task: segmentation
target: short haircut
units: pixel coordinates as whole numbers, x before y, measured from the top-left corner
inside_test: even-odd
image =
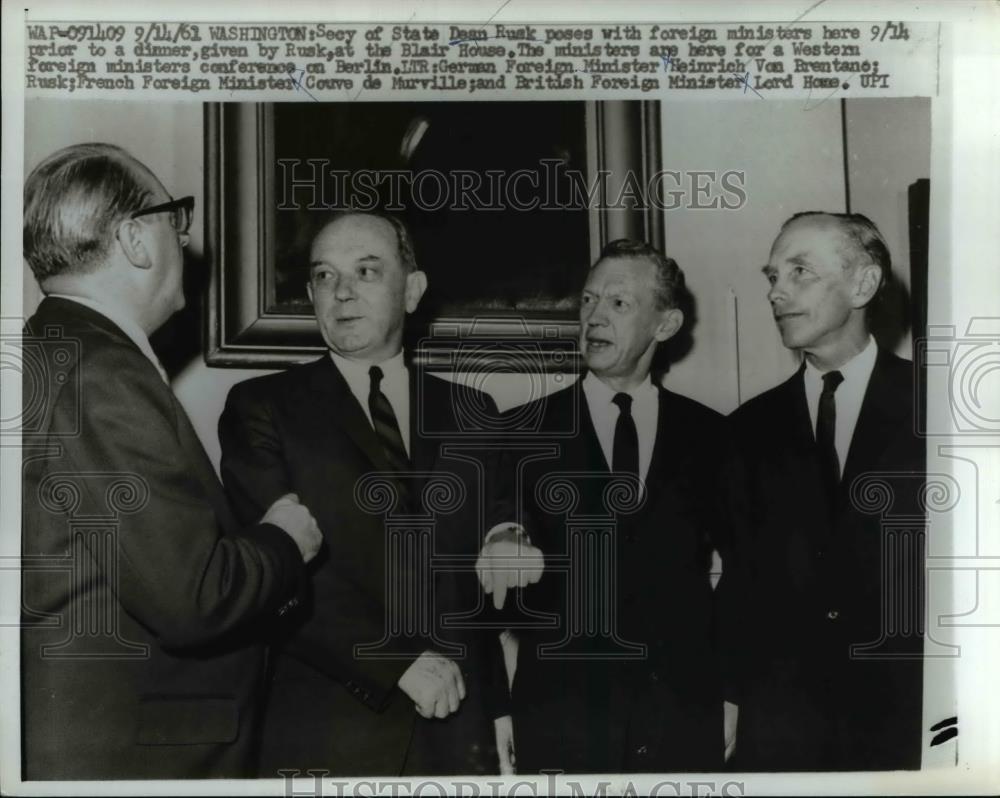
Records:
[[[868,261],[880,267],[881,275],[879,286],[874,297],[879,296],[891,276],[891,258],[887,243],[875,224],[867,217],[861,214],[834,213],[817,211],[796,213],[781,226],[781,233],[795,221],[812,218],[820,219],[824,218],[832,220],[848,242],[850,252],[844,252],[844,266],[865,265],[858,262],[860,260]]]
[[[618,239],[608,243],[601,252],[598,261],[611,258],[627,258],[646,259],[655,266],[656,284],[656,302],[659,310],[674,309],[680,306],[681,296],[685,289],[684,275],[677,263],[646,242],[630,239]]]
[[[39,283],[50,277],[65,274],[82,274],[94,271],[107,257],[118,223],[146,205],[153,196],[152,173],[122,148],[104,143],[88,143],[66,147],[47,157],[28,175],[24,190],[23,244],[24,257]]]
[[[315,230],[314,238],[324,229],[333,223],[341,219],[358,216],[379,218],[390,224],[396,233],[398,257],[405,273],[409,273],[418,270],[414,246],[411,235],[405,223],[397,217],[386,213],[375,211],[371,212],[363,211],[343,210],[334,213],[324,218]]]

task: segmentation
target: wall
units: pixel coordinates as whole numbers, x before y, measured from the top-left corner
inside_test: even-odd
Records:
[[[908,299],[910,286],[908,207],[908,187],[918,179],[930,177],[930,98],[894,98],[884,100],[861,99],[849,100],[845,105],[851,211],[868,216],[878,227],[887,241],[892,258],[893,272]],[[908,329],[896,346],[897,355],[912,358],[912,336]]]
[[[760,272],[780,223],[794,212],[810,209],[844,210],[846,201],[840,103],[833,101],[809,108],[800,102],[764,101],[747,97],[745,101],[664,103],[662,108],[663,164],[666,169],[739,169],[745,171],[746,207],[731,212],[679,209],[665,212],[666,251],[681,264],[699,306],[692,351],[666,376],[667,385],[724,413],[778,381],[795,369],[796,361],[781,345],[765,298],[765,282]],[[173,195],[195,194],[198,209],[203,209],[203,117],[199,104],[33,101],[25,103],[25,171],[30,170],[42,157],[67,144],[91,140],[106,141],[124,146],[155,171]],[[929,174],[929,103],[924,100],[856,101],[845,104],[852,208],[871,216],[888,238],[897,271],[908,285],[906,187],[917,177]],[[236,382],[266,372],[237,369],[208,369],[195,348],[185,361],[169,366],[175,390],[214,462],[218,462],[217,420],[229,388]],[[541,382],[526,375],[493,375],[478,383],[505,409],[573,380],[557,374]],[[190,268],[204,268],[202,214],[196,211],[189,250]],[[40,298],[32,277],[25,274],[24,311],[28,316]],[[194,307],[175,323],[200,327],[198,307]],[[183,333],[196,342],[191,328]]]
[[[680,102],[662,105],[663,165],[665,169],[739,170],[744,173],[745,207],[730,211],[681,208],[664,212],[666,249],[684,271],[697,303],[698,320],[691,355],[675,366],[666,381],[670,386],[722,412],[729,412],[745,400],[776,384],[795,369],[797,360],[781,345],[766,298],[766,282],[761,272],[780,224],[795,212],[806,210],[843,211],[845,201],[839,103],[829,102],[807,111],[804,103],[765,101],[748,94],[745,100],[725,102]]]

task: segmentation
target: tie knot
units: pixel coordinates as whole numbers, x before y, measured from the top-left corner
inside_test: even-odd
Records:
[[[835,370],[823,374],[822,378],[824,385],[824,391],[832,393],[836,391],[837,387],[843,382],[844,378],[841,372]]]
[[[380,367],[376,365],[370,367],[369,373],[371,384],[373,390],[378,390],[383,377],[383,373]]]
[[[633,397],[627,393],[620,392],[615,395],[612,400],[619,408],[621,413],[626,414],[630,414],[631,405],[633,401]]]

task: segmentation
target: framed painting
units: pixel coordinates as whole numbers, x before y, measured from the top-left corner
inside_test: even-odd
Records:
[[[518,370],[571,370],[576,367],[577,299],[586,271],[606,242],[621,237],[643,237],[662,247],[662,218],[635,200],[628,187],[659,171],[659,114],[656,102],[461,102],[227,103],[206,105],[206,257],[212,265],[205,359],[210,366],[283,367],[313,357],[324,349],[306,292],[310,240],[336,210],[386,211],[404,220],[411,233],[418,264],[428,275],[429,288],[408,329],[408,351],[424,367],[446,371],[465,369],[507,367]]]

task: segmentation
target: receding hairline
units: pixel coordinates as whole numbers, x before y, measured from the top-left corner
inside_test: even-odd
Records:
[[[367,223],[375,223],[387,230],[389,234],[398,245],[398,235],[396,230],[392,223],[385,218],[381,216],[357,212],[359,213],[345,213],[327,221],[320,227],[313,238],[313,243],[328,232],[332,228],[339,225],[343,225],[355,220],[363,220]]]
[[[647,263],[651,268],[654,281],[655,283],[659,265],[653,257],[647,254],[641,253],[625,253],[621,254],[610,254],[599,258],[594,262],[589,271],[593,272],[603,263],[617,261],[630,262],[639,261]]]
[[[310,244],[309,267],[313,268],[318,261],[314,258],[312,253],[318,241],[323,237],[330,234],[330,229],[358,218],[369,224],[377,222],[373,229],[384,229],[388,237],[388,241],[394,248],[396,258],[404,272],[409,271],[404,250],[404,242],[401,234],[391,220],[381,215],[361,212],[345,212],[324,223],[314,235]],[[414,263],[414,269],[418,268]]]
[[[838,246],[838,251],[848,250],[858,256],[871,260],[869,255],[861,244],[851,234],[849,224],[846,220],[829,213],[817,213],[790,219],[784,223],[769,252],[772,257],[779,243],[786,235],[794,230],[811,227],[824,232],[828,231],[838,235],[842,246]],[[857,257],[844,259],[843,268],[857,265]]]

